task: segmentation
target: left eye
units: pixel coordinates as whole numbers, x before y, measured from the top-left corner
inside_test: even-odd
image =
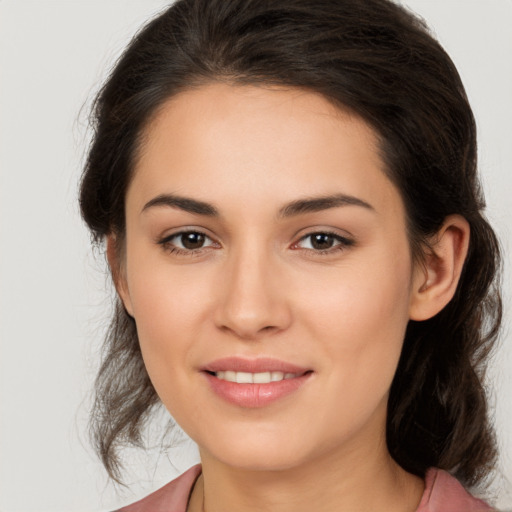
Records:
[[[322,251],[331,249],[338,246],[347,246],[351,244],[351,241],[339,235],[334,234],[332,233],[318,232],[309,234],[301,239],[296,245],[301,248],[317,251]]]
[[[214,245],[214,242],[207,236],[203,233],[192,231],[187,232],[183,232],[172,235],[161,242],[166,245],[171,245],[178,249],[187,250],[195,250],[200,249]]]

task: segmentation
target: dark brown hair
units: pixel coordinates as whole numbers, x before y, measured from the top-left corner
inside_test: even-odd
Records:
[[[336,104],[357,114],[372,126],[380,138],[381,153],[389,176],[400,192],[406,208],[412,251],[420,258],[429,237],[439,229],[447,215],[460,214],[469,221],[471,233],[469,252],[454,299],[431,320],[409,323],[399,364],[391,389],[388,408],[387,441],[390,453],[404,469],[422,477],[430,466],[449,470],[467,486],[481,482],[496,463],[495,443],[482,382],[486,362],[498,332],[502,314],[497,279],[500,264],[498,240],[482,214],[484,203],[477,175],[476,134],[474,119],[462,84],[454,64],[420,19],[388,0],[180,0],[148,24],[131,42],[97,97],[93,111],[94,135],[82,181],[80,200],[82,214],[98,243],[112,232],[122,241],[125,225],[124,202],[144,128],[160,106],[179,91],[217,81],[238,84],[259,84],[298,87],[317,92]],[[115,479],[121,478],[118,448],[127,443],[141,445],[140,431],[159,401],[145,369],[139,347],[135,323],[119,302],[104,345],[104,357],[96,383],[96,397],[91,423],[94,442],[108,472]]]

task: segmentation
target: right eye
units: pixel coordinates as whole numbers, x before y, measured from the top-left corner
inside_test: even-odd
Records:
[[[190,254],[196,253],[201,250],[210,247],[217,247],[218,245],[209,237],[204,233],[192,230],[190,231],[184,231],[172,234],[162,239],[158,243],[171,253]]]

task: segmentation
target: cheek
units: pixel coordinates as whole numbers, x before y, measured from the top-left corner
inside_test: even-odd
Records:
[[[382,265],[348,265],[327,279],[310,278],[294,295],[302,304],[297,310],[302,333],[306,332],[310,351],[312,340],[320,372],[322,394],[309,406],[319,408],[317,421],[312,421],[310,415],[305,413],[309,429],[317,433],[327,451],[342,439],[349,439],[358,432],[363,432],[368,425],[377,425],[377,429],[382,429],[387,407],[387,398],[401,352],[408,316],[410,266],[407,257],[399,262],[396,257],[387,264],[387,273],[382,273]]]
[[[411,267],[408,251],[404,250],[401,257],[399,251],[386,257],[382,253],[377,257],[347,265],[327,279],[309,281],[308,294],[297,290],[296,297],[302,297],[301,320],[313,339],[318,340],[319,346],[331,360],[332,378],[338,387],[352,390],[354,396],[374,393],[381,394],[387,391],[394,375],[400,354],[408,321]]]
[[[186,372],[191,368],[193,359],[194,341],[200,339],[200,331],[205,324],[208,310],[209,284],[207,279],[197,279],[191,269],[174,269],[164,262],[160,262],[132,253],[132,259],[127,263],[128,284],[141,350],[147,370],[155,388],[165,404],[166,398],[186,376]],[[130,272],[130,268],[137,271]]]

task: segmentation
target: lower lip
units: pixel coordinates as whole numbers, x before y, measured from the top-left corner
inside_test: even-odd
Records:
[[[300,388],[311,376],[313,372],[310,372],[298,377],[263,384],[235,383],[220,379],[205,371],[204,374],[208,380],[211,387],[215,393],[225,400],[237,406],[249,408],[256,408],[265,406],[289,395]]]

